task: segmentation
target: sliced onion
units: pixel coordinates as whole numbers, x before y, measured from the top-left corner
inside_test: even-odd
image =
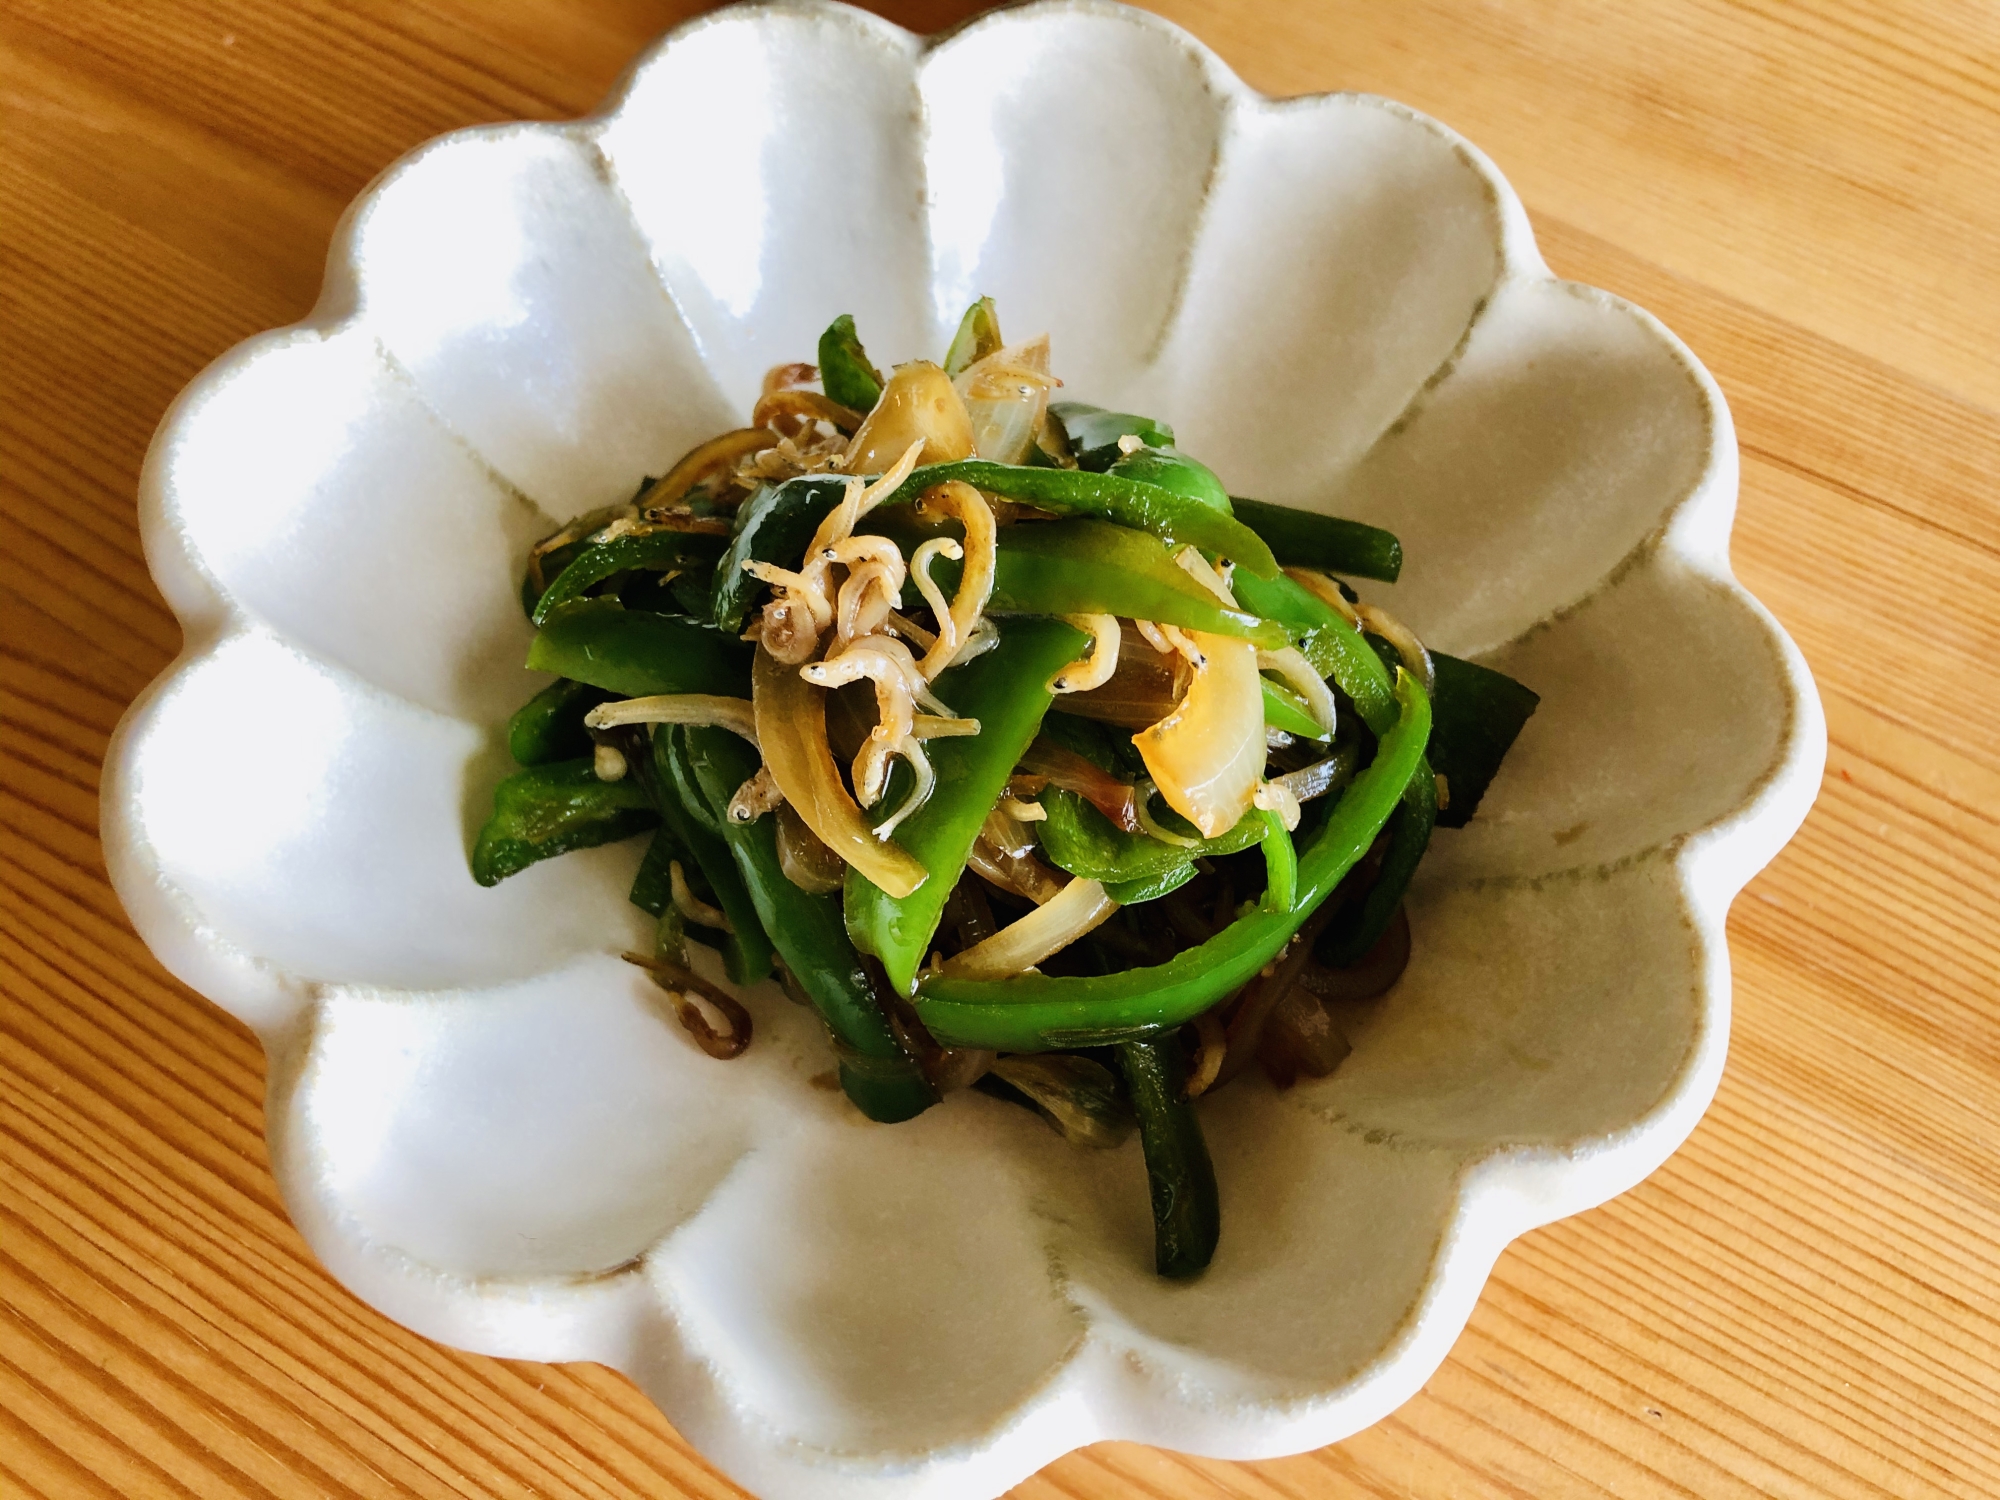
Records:
[[[1328,738],[1336,731],[1336,704],[1331,690],[1303,654],[1294,646],[1277,651],[1260,651],[1257,658],[1260,671],[1274,671],[1304,699],[1315,720]]]
[[[982,834],[976,841],[968,856],[968,866],[976,874],[1001,889],[1010,891],[1041,906],[1053,900],[1064,888],[1063,878],[1028,852],[1011,853]]]
[[[777,808],[776,843],[781,873],[795,886],[811,894],[828,894],[843,889],[845,866],[812,831],[788,802]]]
[[[1250,808],[1262,774],[1267,751],[1264,735],[1263,694],[1255,647],[1247,641],[1200,632],[1189,633],[1202,659],[1185,696],[1173,713],[1133,738],[1164,800],[1207,837],[1215,837],[1233,827]]]
[[[1345,747],[1329,757],[1273,779],[1273,786],[1282,783],[1296,800],[1302,803],[1327,794],[1344,785],[1353,775],[1358,763],[1358,755],[1353,747]]]
[[[760,647],[753,664],[753,699],[759,743],[766,762],[787,801],[826,846],[888,895],[900,898],[913,892],[929,875],[922,863],[897,845],[878,838],[845,788],[827,740],[825,690],[803,680],[796,669],[779,662]]]
[[[1375,606],[1364,604],[1357,607],[1356,612],[1360,627],[1386,639],[1396,650],[1404,665],[1421,683],[1427,695],[1434,695],[1436,682],[1435,668],[1430,654],[1415,634],[1394,617]]]
[[[977,457],[1007,464],[1023,463],[1045,418],[1050,388],[1060,384],[1049,374],[1049,341],[1046,334],[1022,344],[1000,348],[971,364],[953,382],[966,407]]]
[[[695,694],[672,694],[617,700],[598,705],[585,716],[585,724],[594,730],[634,724],[667,724],[728,729],[756,745],[758,738],[753,704],[747,700],[717,695]]]
[[[1062,1053],[1002,1056],[992,1064],[992,1072],[1026,1096],[1068,1143],[1100,1149],[1115,1148],[1129,1138],[1138,1123],[1113,1073],[1093,1059]]]
[[[1047,778],[1049,783],[1081,796],[1117,827],[1130,834],[1142,831],[1133,786],[1103,770],[1082,756],[1039,737],[1028,746],[1018,764],[1024,771]]]
[[[937,463],[972,457],[974,449],[971,422],[962,399],[941,367],[927,362],[914,362],[896,368],[874,408],[865,418],[848,446],[846,470],[853,474],[881,474],[914,443],[922,442],[920,463]]]
[[[1355,606],[1348,601],[1337,582],[1327,575],[1310,569],[1289,567],[1284,569],[1285,574],[1339,614],[1351,625],[1360,628],[1360,619]]]
[[[974,979],[999,979],[1018,974],[1039,963],[1093,930],[1119,908],[1096,880],[1073,879],[1055,897],[986,940],[945,961],[942,971],[953,976]]]
[[[755,405],[751,418],[753,426],[775,430],[775,422],[791,419],[808,424],[814,421],[823,421],[844,433],[853,434],[863,422],[862,414],[832,401],[820,393],[795,389],[780,389],[765,393]]]
[[[1151,797],[1157,793],[1157,787],[1149,778],[1136,783],[1134,808],[1140,829],[1155,840],[1177,847],[1192,848],[1200,845],[1201,839],[1182,834],[1158,822],[1150,808]]]
[[[687,454],[664,476],[640,495],[637,504],[642,509],[660,509],[679,503],[695,485],[718,470],[733,466],[750,455],[776,443],[777,435],[760,424],[722,434],[699,445]]]

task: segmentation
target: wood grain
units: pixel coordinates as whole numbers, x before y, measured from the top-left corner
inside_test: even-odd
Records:
[[[1685,1149],[1639,1190],[1509,1249],[1453,1355],[1416,1400],[1349,1443],[1289,1460],[1235,1466],[1112,1444],[1068,1457],[1020,1488],[1020,1497],[1972,1496],[2000,1493],[2000,827],[2000,505],[2000,13],[1990,7],[1839,0],[1664,0],[1639,8],[1464,0],[1171,0],[1162,7],[1271,92],[1361,87],[1407,100],[1465,131],[1519,186],[1557,271],[1634,297],[1691,342],[1730,396],[1745,456],[1735,564],[1801,643],[1824,689],[1832,738],[1825,792],[1799,838],[1734,909],[1735,1045],[1717,1103]],[[132,934],[106,884],[95,834],[98,766],[115,717],[179,644],[139,555],[132,496],[148,435],[173,393],[232,342],[308,309],[337,213],[382,165],[432,134],[469,123],[588,110],[647,40],[688,12],[682,3],[437,0],[16,0],[0,11],[0,756],[0,1494],[32,1496],[732,1496],[625,1381],[598,1368],[518,1365],[440,1350],[358,1305],[316,1268],[276,1202],[261,1142],[262,1057],[250,1036],[162,973]],[[928,30],[969,8],[940,0],[885,11]]]

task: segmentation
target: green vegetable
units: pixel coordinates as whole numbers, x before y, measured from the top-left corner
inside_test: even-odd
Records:
[[[977,360],[1003,347],[995,303],[991,297],[982,297],[968,308],[946,354],[944,368],[947,375],[955,377]]]
[[[646,790],[631,778],[609,783],[596,778],[591,756],[573,760],[534,766],[504,779],[495,790],[493,812],[478,835],[470,864],[475,881],[489,887],[541,860],[575,850],[617,841],[652,828],[658,822]]]
[[[1364,723],[1379,735],[1396,721],[1397,711],[1390,671],[1360,632],[1339,613],[1289,577],[1262,579],[1238,570],[1231,587],[1242,606],[1284,625],[1316,672],[1332,680],[1351,698]]]
[[[838,404],[864,414],[870,411],[880,399],[884,383],[883,377],[868,359],[850,314],[842,314],[833,321],[821,336],[817,350],[822,388],[827,397]]]
[[[591,754],[593,746],[582,719],[586,713],[612,695],[591,685],[560,678],[537,693],[509,720],[508,741],[511,757],[522,766],[534,766]]]
[[[1446,778],[1450,805],[1438,813],[1436,822],[1443,827],[1461,827],[1472,817],[1501,762],[1540,700],[1537,694],[1508,676],[1486,667],[1434,651],[1432,658],[1436,676],[1433,731],[1429,753],[1433,768]]]
[[[1218,477],[1205,466],[1173,447],[1148,445],[1121,456],[1105,471],[1114,476],[1135,479],[1162,487],[1226,514],[1232,513],[1231,499]]]
[[[1399,672],[1395,692],[1400,715],[1382,736],[1373,762],[1352,781],[1300,857],[1292,907],[1286,911],[1260,909],[1241,918],[1212,939],[1160,965],[1092,978],[1024,974],[997,981],[930,975],[919,986],[915,1009],[934,1035],[947,1045],[1027,1052],[1147,1038],[1193,1018],[1252,977],[1280,951],[1308,913],[1318,906],[1367,850],[1396,807],[1422,756],[1431,721],[1428,699],[1411,675]]]
[[[768,586],[743,571],[744,561],[757,560],[796,569],[818,526],[846,495],[845,481],[836,478],[802,477],[758,489],[739,509],[730,545],[716,565],[712,606],[708,615],[714,625],[732,635],[742,630],[750,609]]]
[[[1281,914],[1292,912],[1297,904],[1299,862],[1295,845],[1279,814],[1275,811],[1254,810],[1244,820],[1259,819],[1265,825],[1260,844],[1266,860],[1267,884],[1262,906],[1264,910]]]
[[[616,600],[596,599],[577,602],[549,617],[535,637],[526,665],[623,696],[694,693],[749,697],[750,646],[696,622],[646,611],[624,609]]]
[[[749,985],[766,978],[771,972],[772,944],[759,907],[751,896],[721,830],[728,823],[706,797],[689,763],[685,737],[690,731],[661,725],[654,731],[652,773],[662,820],[692,856],[734,931],[719,936],[726,975],[736,984]],[[733,784],[723,799],[723,806],[736,789]]]
[[[1362,900],[1335,915],[1318,937],[1314,955],[1330,967],[1345,967],[1359,961],[1388,928],[1428,845],[1437,815],[1436,785],[1428,760],[1421,759],[1387,828],[1389,840],[1376,880]]]
[[[535,607],[531,619],[541,626],[555,610],[582,597],[586,589],[619,573],[637,569],[665,571],[683,565],[711,566],[724,547],[719,537],[676,531],[660,531],[625,535],[589,546],[575,556],[555,579]]]
[[[663,824],[655,833],[643,858],[628,896],[631,903],[658,919],[671,905],[671,864],[681,862],[684,872],[696,866],[693,855],[685,847],[670,827]]]
[[[1193,879],[1198,872],[1191,860],[1156,875],[1120,882],[1104,882],[1105,893],[1121,906],[1136,905],[1165,896]]]
[[[1233,512],[1265,541],[1281,564],[1394,583],[1402,567],[1402,549],[1398,537],[1385,530],[1307,510],[1233,496]]]
[[[986,610],[992,615],[1103,613],[1164,623],[1253,641],[1262,649],[1277,650],[1290,643],[1284,627],[1245,611],[1229,609],[1177,564],[1165,543],[1147,533],[1093,519],[1024,523],[998,529],[994,585]],[[940,556],[930,566],[930,575],[948,597],[955,593],[963,564]],[[876,526],[910,550],[923,539],[892,516]]]
[[[1201,840],[1192,828],[1169,811],[1160,821],[1197,839],[1193,846],[1177,846],[1142,833],[1128,833],[1120,829],[1078,794],[1053,786],[1044,790],[1039,799],[1048,816],[1032,825],[1048,861],[1080,878],[1095,879],[1110,885],[1154,879],[1189,865],[1196,857],[1216,858],[1257,846],[1267,835],[1262,813],[1252,810],[1233,828],[1213,839]]]
[[[1219,1197],[1213,1167],[1193,1106],[1186,1093],[1187,1066],[1177,1037],[1171,1033],[1154,1040],[1128,1042],[1116,1047],[1117,1059],[1139,1124],[1154,1222],[1157,1272],[1165,1277],[1184,1278],[1198,1274],[1210,1263],[1220,1235]]]
[[[787,970],[815,1007],[837,1043],[842,1088],[868,1118],[887,1123],[912,1118],[937,1100],[935,1091],[893,1033],[867,973],[845,934],[839,896],[807,894],[783,875],[777,851],[775,819],[768,816],[746,824],[722,818],[723,835],[764,929],[774,936]],[[711,812],[719,816],[737,787],[758,769],[757,753],[737,736],[719,729],[687,729],[687,760]]]
[[[1302,698],[1291,689],[1268,678],[1263,679],[1264,718],[1267,725],[1287,733],[1313,740],[1325,740],[1327,735]]]
[[[1171,447],[1175,440],[1173,428],[1143,416],[1109,411],[1077,402],[1053,402],[1048,411],[1062,426],[1079,467],[1089,471],[1100,472],[1108,468],[1122,456],[1117,440],[1125,436],[1137,436],[1146,446]]]
[[[896,841],[925,865],[930,877],[903,899],[892,897],[850,867],[845,880],[846,929],[856,946],[880,959],[893,985],[907,994],[987,814],[998,799],[1017,761],[1034,737],[1053,698],[1046,685],[1054,674],[1080,654],[1089,637],[1057,619],[1031,616],[1007,622],[994,649],[939,676],[934,690],[958,714],[980,720],[979,735],[928,741],[926,747],[937,783],[931,799],[897,828]]]
[[[1155,534],[1171,544],[1191,544],[1234,560],[1241,568],[1266,577],[1279,575],[1277,562],[1254,532],[1230,515],[1160,486],[1121,476],[969,459],[918,467],[891,498],[891,502],[913,500],[929,487],[957,478],[987,492],[1067,516],[1089,516]]]

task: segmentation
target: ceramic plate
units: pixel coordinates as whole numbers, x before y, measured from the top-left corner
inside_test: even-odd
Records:
[[[596,118],[457,133],[392,167],[344,220],[315,314],[226,355],[176,402],[154,442],[139,502],[151,568],[186,629],[184,654],[129,712],[109,753],[102,815],[112,877],[140,932],[171,971],[258,1030],[270,1054],[270,1157],[290,1210],[320,1257],[361,1298],[432,1338],[506,1357],[602,1361],[628,1372],[716,1465],[765,1497],[989,1497],[1073,1446],[1112,1437],[1237,1458],[1293,1452],[1346,1437],[1412,1395],[1447,1352],[1508,1240],[1634,1185],[1686,1137],[1716,1086],[1727,1042],[1727,903],[1797,827],[1819,782],[1825,731],[1802,659],[1727,566],[1738,462],[1725,402],[1691,353],[1645,312],[1546,271],[1519,202],[1486,158],[1439,123],[1370,96],[1263,99],[1175,27],[1116,5],[1056,2],[989,16],[933,45],[852,9],[805,3],[723,10],[664,39]],[[743,418],[767,365],[804,356],[834,313],[853,312],[878,362],[937,356],[965,304],[985,293],[1018,333],[1049,329],[1068,397],[1159,415],[1236,490],[1392,527],[1410,562],[1385,601],[1440,649],[1489,661],[1539,690],[1543,701],[1470,827],[1440,833],[1409,901],[1416,957],[1337,1075],[1281,1094],[1254,1080],[1204,1102],[1226,1227],[1213,1268],[1188,1286],[1155,1278],[1139,1149],[1076,1151],[1025,1112],[967,1093],[901,1127],[871,1126],[813,1080],[830,1061],[810,1018],[768,988],[750,993],[758,1043],[726,1066],[701,1056],[616,955],[645,934],[625,896],[636,845],[571,855],[484,890],[467,873],[467,845],[506,766],[503,720],[534,690],[516,584],[530,542]]]

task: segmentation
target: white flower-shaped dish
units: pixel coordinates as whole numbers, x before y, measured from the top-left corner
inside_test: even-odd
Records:
[[[1547,273],[1518,200],[1484,157],[1439,124],[1375,97],[1260,98],[1176,28],[1113,4],[1056,2],[986,17],[935,45],[841,6],[792,3],[719,12],[665,39],[598,118],[464,131],[397,164],[351,210],[313,317],[233,351],[182,395],[155,439],[140,496],[148,558],[187,635],[184,655],[127,714],[108,759],[103,821],[111,875],[139,930],[169,969],[258,1030],[270,1054],[269,1147],[288,1206],[320,1257],[357,1295],[430,1337],[507,1357],[602,1361],[628,1372],[719,1467],[767,1497],[990,1496],[1073,1446],[1118,1437],[1226,1457],[1283,1454],[1343,1438],[1404,1401],[1446,1354],[1508,1239],[1636,1184],[1688,1134],[1716,1086],[1727,1043],[1727,903],[1800,823],[1818,784],[1825,732],[1804,662],[1726,562],[1738,467],[1724,400],[1690,353],[1646,313]],[[486,891],[469,878],[466,847],[506,766],[503,720],[533,689],[516,586],[529,542],[742,418],[768,365],[805,355],[831,316],[851,311],[879,362],[937,356],[964,304],[987,293],[1015,331],[1051,330],[1068,395],[1161,416],[1238,490],[1392,526],[1410,562],[1386,601],[1439,648],[1494,661],[1543,700],[1471,827],[1439,835],[1411,901],[1415,959],[1335,1077],[1282,1095],[1249,1081],[1204,1104],[1226,1224],[1213,1268],[1190,1286],[1156,1279],[1139,1149],[1076,1151],[1026,1113],[969,1093],[899,1127],[872,1126],[814,1080],[830,1063],[811,1018],[767,988],[750,994],[758,1043],[729,1065],[699,1055],[616,953],[644,936],[624,897],[636,846],[572,854]]]

